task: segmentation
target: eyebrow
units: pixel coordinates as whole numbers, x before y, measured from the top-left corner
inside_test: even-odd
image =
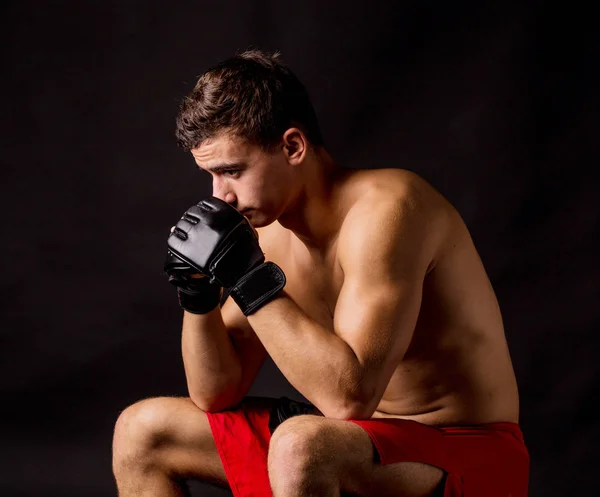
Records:
[[[225,163],[219,164],[211,168],[206,168],[205,171],[216,173],[217,173],[224,170],[239,169],[243,168],[245,164],[236,162],[231,162],[233,163]]]

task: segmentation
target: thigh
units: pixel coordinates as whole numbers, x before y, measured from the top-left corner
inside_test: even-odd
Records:
[[[341,436],[345,431],[353,445],[354,455],[347,459],[348,464],[340,479],[341,490],[352,495],[362,496],[395,497],[432,497],[437,496],[446,472],[437,467],[419,462],[408,461],[385,465],[380,465],[377,451],[370,437],[364,429],[352,422],[341,422],[338,427]]]
[[[227,479],[211,431],[206,413],[196,406],[188,397],[161,397],[142,400],[124,410],[119,417],[115,430],[115,451],[130,451],[132,445],[137,445],[136,451],[151,454],[152,462],[168,473],[177,478],[197,478],[227,487]]]
[[[416,462],[401,462],[384,466],[376,464],[362,468],[362,474],[358,483],[358,492],[350,495],[368,496],[375,495],[379,497],[441,497],[443,493],[443,485],[445,478],[445,471],[432,465]]]
[[[445,473],[442,469],[418,462],[401,462],[382,466],[378,461],[378,454],[370,437],[364,429],[352,422],[307,415],[292,418],[284,422],[275,432],[281,438],[292,435],[291,444],[296,447],[305,446],[318,455],[321,463],[336,474],[342,495],[390,497],[433,497],[442,484]]]

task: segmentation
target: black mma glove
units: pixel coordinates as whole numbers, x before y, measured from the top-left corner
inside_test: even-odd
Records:
[[[169,282],[177,287],[178,297],[179,303],[181,307],[189,312],[196,314],[205,314],[216,308],[220,302],[222,286],[211,282],[209,277],[192,277],[197,271],[168,250],[164,266],[164,271],[169,277]]]
[[[254,312],[274,298],[286,284],[284,272],[274,263],[265,261],[264,255],[259,245],[257,236],[246,218],[234,208],[225,202],[215,197],[207,197],[186,211],[167,239],[168,248],[170,252],[199,272],[210,277],[211,282],[230,289],[230,294],[246,316]]]

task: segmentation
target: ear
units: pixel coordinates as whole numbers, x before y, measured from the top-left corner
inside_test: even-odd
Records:
[[[308,141],[304,133],[300,129],[292,127],[287,130],[282,136],[283,151],[288,161],[292,165],[299,165],[304,159],[308,150]]]

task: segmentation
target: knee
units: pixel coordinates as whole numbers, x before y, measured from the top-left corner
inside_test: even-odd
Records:
[[[321,418],[309,415],[300,415],[289,419],[282,423],[274,432],[270,443],[268,460],[270,472],[288,476],[301,477],[310,473],[314,473],[315,469],[325,469],[328,465],[327,455],[331,452],[327,451],[327,440],[329,435],[324,425],[319,422]]]
[[[116,421],[113,438],[113,468],[115,472],[136,466],[148,466],[152,464],[153,453],[168,440],[169,412],[167,405],[169,399],[161,398],[150,398],[138,402],[123,410]]]

